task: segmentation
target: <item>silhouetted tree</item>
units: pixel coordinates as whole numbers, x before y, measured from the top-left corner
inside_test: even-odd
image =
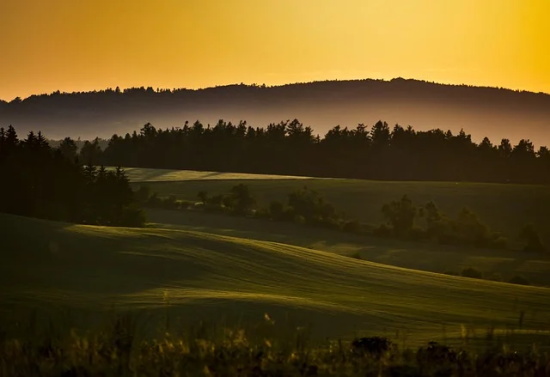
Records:
[[[393,201],[387,204],[382,207],[382,212],[391,225],[392,229],[397,236],[407,236],[411,231],[414,224],[414,219],[418,211],[406,194],[398,201]]]
[[[74,140],[69,137],[65,137],[61,142],[58,148],[58,149],[63,156],[65,158],[70,161],[76,162],[77,160],[77,154],[78,148]]]
[[[256,203],[256,201],[251,194],[248,186],[243,184],[239,184],[231,188],[230,193],[230,199],[232,204],[232,208],[235,213],[240,214],[246,214],[252,211]]]
[[[0,132],[0,175],[3,179],[0,188],[0,211],[21,215],[91,224],[140,226],[144,221],[143,213],[134,205],[133,194],[123,170],[108,171],[103,167],[98,170],[91,164],[80,168],[73,159],[68,159],[60,149],[52,149],[42,134],[30,132],[24,140],[19,141],[14,128],[10,126],[7,131]],[[66,145],[72,145],[68,141]]]
[[[97,140],[85,142],[80,154],[80,162],[85,163],[145,167],[283,174],[372,179],[471,181],[550,183],[550,155],[542,146],[536,154],[530,140],[522,140],[514,147],[506,138],[496,147],[486,137],[479,145],[473,142],[470,135],[462,130],[457,134],[437,129],[426,131],[416,131],[409,126],[405,128],[397,124],[391,130],[386,122],[378,121],[371,129],[360,123],[354,130],[337,126],[329,130],[323,138],[314,135],[311,128],[294,119],[270,124],[265,128],[253,127],[242,121],[237,124],[220,120],[213,126],[204,125],[198,120],[191,125],[186,122],[183,127],[161,130],[148,123],[139,131],[123,136],[113,135],[104,151],[100,149]]]
[[[102,151],[99,145],[99,139],[97,138],[92,141],[85,141],[80,151],[79,159],[82,163],[92,165],[98,165],[101,161]]]

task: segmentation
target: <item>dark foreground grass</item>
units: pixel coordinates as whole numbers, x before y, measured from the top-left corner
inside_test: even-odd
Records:
[[[44,333],[36,332],[25,338],[10,338],[0,335],[0,373],[3,377],[20,376],[68,377],[109,376],[216,376],[224,377],[243,376],[344,376],[547,376],[550,372],[550,358],[547,350],[541,350],[534,345],[519,348],[500,339],[486,339],[483,348],[466,343],[454,348],[431,341],[419,347],[408,347],[384,337],[357,338],[351,341],[329,340],[314,343],[309,340],[307,331],[301,328],[282,333],[267,315],[262,322],[248,328],[226,328],[202,323],[181,333],[165,333],[161,336],[144,338],[137,333],[137,323],[133,316],[116,316],[106,327],[90,332],[77,332],[73,330],[64,334],[50,330]]]

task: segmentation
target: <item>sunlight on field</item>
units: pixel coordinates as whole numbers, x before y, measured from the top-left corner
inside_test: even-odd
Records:
[[[459,274],[465,268],[472,267],[480,271],[488,279],[505,281],[516,275],[524,276],[533,285],[550,286],[550,255],[526,253],[519,250],[490,250],[460,246],[440,245],[436,243],[424,242],[416,243],[384,238],[361,236],[343,232],[310,227],[293,223],[275,222],[267,220],[246,218],[192,211],[180,211],[156,209],[148,209],[147,214],[150,221],[149,227],[188,230],[194,230],[255,240],[272,241],[324,251],[390,265],[433,272]]]
[[[440,336],[444,327],[447,335],[458,334],[461,326],[479,330],[488,328],[548,331],[550,320],[550,288],[529,287],[423,272],[358,260],[342,255],[275,242],[240,238],[194,230],[152,228],[140,229],[79,226],[0,214],[0,222],[6,231],[6,245],[18,245],[17,249],[9,246],[1,250],[3,262],[0,266],[0,299],[5,305],[35,307],[54,311],[59,309],[106,311],[114,308],[160,314],[166,312],[193,320],[245,315],[257,318],[267,312],[278,320],[298,318],[301,323],[312,323],[318,336],[350,336],[358,331],[369,333],[404,331],[413,332],[420,341]],[[19,242],[28,229],[40,236],[26,242]],[[59,251],[53,254],[47,245],[54,241]],[[2,316],[16,315],[17,311],[1,311]]]
[[[220,172],[197,171],[185,170],[155,169],[139,168],[124,168],[126,173],[131,182],[162,182],[179,181],[202,180],[255,180],[259,179],[263,180],[286,179],[307,179],[308,177],[259,174]]]

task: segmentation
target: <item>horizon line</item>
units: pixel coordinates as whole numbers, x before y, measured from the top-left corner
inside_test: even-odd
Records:
[[[400,80],[407,81],[412,81],[450,87],[464,87],[486,89],[492,89],[509,91],[519,93],[529,93],[539,95],[545,95],[550,96],[550,92],[536,91],[521,89],[515,89],[507,87],[483,85],[475,85],[463,83],[459,84],[447,83],[411,78],[406,78],[399,76],[389,79],[364,78],[348,79],[332,79],[305,81],[300,81],[278,84],[268,85],[264,83],[260,84],[256,83],[246,83],[242,82],[238,83],[221,84],[212,86],[207,86],[195,88],[180,87],[176,88],[169,88],[153,87],[149,85],[134,86],[122,88],[118,86],[99,89],[93,89],[81,91],[73,91],[69,92],[57,90],[47,93],[39,93],[32,94],[24,98],[17,96],[10,100],[5,100],[0,98],[0,102],[11,103],[17,100],[24,101],[32,97],[49,96],[59,94],[82,94],[115,91],[118,87],[122,94],[125,90],[134,89],[152,89],[156,93],[162,91],[168,91],[172,92],[183,91],[196,91],[236,86],[241,86],[265,88],[276,88],[288,86],[313,84],[317,83],[338,82],[382,81],[389,82]]]

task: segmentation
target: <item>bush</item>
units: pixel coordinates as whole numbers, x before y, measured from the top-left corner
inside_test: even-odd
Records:
[[[524,226],[520,233],[520,238],[526,241],[526,245],[524,246],[523,250],[527,252],[543,252],[546,250],[541,241],[538,233],[532,224],[527,224],[529,225]]]
[[[460,276],[458,272],[449,270],[445,271],[444,270],[443,274],[451,276]]]
[[[508,281],[509,283],[521,285],[530,285],[530,282],[525,278],[521,276],[517,275],[515,275]]]
[[[400,237],[408,235],[413,227],[415,217],[417,213],[417,209],[407,195],[404,195],[400,201],[393,201],[383,205],[382,212],[390,224],[394,234]]]
[[[463,269],[461,273],[461,276],[466,277],[478,279],[482,279],[483,277],[482,273],[474,268],[470,267]]]
[[[319,193],[313,190],[309,190],[306,186],[289,194],[288,201],[288,205],[295,216],[301,216],[306,223],[322,223],[328,219],[337,219],[334,207],[325,201]]]
[[[134,206],[129,206],[123,210],[121,220],[121,224],[128,227],[143,227],[146,221],[146,217],[142,209]]]
[[[149,202],[151,195],[151,191],[150,187],[145,185],[141,185],[137,191],[135,193],[135,197],[138,203],[145,204]]]
[[[197,196],[202,203],[206,204],[208,201],[208,193],[206,191],[202,190],[197,194]]]
[[[467,208],[463,208],[460,212],[456,220],[452,224],[453,230],[459,243],[471,244],[480,247],[487,246],[489,237],[488,236],[488,230],[486,226],[480,222],[476,214]]]
[[[249,214],[255,208],[256,204],[256,200],[251,194],[248,186],[243,184],[238,184],[230,189],[229,200],[226,200],[226,206],[231,209],[234,213],[242,215]]]
[[[277,220],[284,220],[286,216],[285,212],[285,208],[283,203],[279,201],[275,200],[270,202],[269,208],[269,212],[272,219]]]
[[[500,282],[504,281],[503,280],[502,275],[498,273],[495,272],[485,278],[488,280]]]
[[[368,354],[378,359],[384,354],[391,350],[392,346],[392,343],[389,339],[381,337],[364,337],[353,340],[351,344],[353,353],[360,355]]]

